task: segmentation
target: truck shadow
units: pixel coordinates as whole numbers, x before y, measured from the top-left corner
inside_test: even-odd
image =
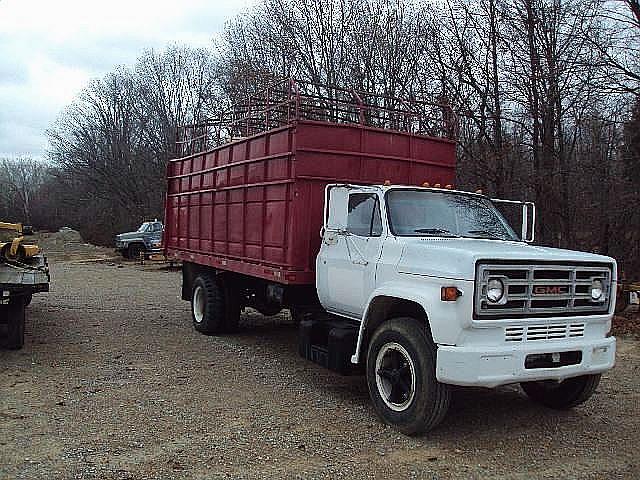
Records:
[[[450,410],[442,425],[428,434],[418,438],[430,439],[438,438],[444,441],[460,440],[469,435],[478,435],[478,431],[502,432],[508,437],[520,437],[528,432],[541,433],[541,429],[561,430],[563,425],[577,421],[584,422],[586,429],[593,422],[579,409],[568,411],[555,411],[531,402],[516,384],[493,389],[462,387],[453,387]],[[258,315],[243,319],[240,332],[226,338],[240,346],[250,346],[258,343],[267,351],[269,356],[278,355],[289,367],[288,373],[294,383],[303,383],[313,390],[348,409],[352,408],[370,413],[372,422],[379,422],[370,401],[366,380],[363,374],[344,376],[326,369],[299,356],[297,336],[298,328],[290,320],[279,317],[264,317]]]

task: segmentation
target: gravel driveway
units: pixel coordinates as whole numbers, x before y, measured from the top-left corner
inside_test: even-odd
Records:
[[[285,315],[269,318],[247,313],[240,334],[207,338],[191,328],[188,304],[179,299],[181,273],[154,266],[53,260],[51,293],[34,296],[27,327],[27,346],[18,352],[0,349],[0,479],[93,478],[97,479],[338,478],[640,478],[640,392],[640,341],[620,339],[617,367],[604,377],[596,394],[587,404],[569,412],[555,412],[530,403],[517,388],[456,390],[451,411],[442,426],[424,437],[408,438],[379,422],[371,406],[364,377],[341,377],[298,357],[295,328]]]

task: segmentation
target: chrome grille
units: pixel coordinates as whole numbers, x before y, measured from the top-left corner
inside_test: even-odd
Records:
[[[478,264],[476,277],[475,308],[476,318],[536,317],[563,316],[604,313],[608,312],[611,287],[612,270],[610,265],[586,265],[574,264],[570,265],[550,264],[532,265],[510,264],[499,265],[493,264]],[[487,282],[494,278],[499,278],[505,286],[505,296],[497,303],[490,303],[487,298]],[[602,299],[595,301],[591,299],[590,289],[593,279],[600,279],[605,287]]]
[[[574,323],[572,324],[526,325],[505,327],[505,342],[515,342],[562,339],[584,337],[585,323]]]

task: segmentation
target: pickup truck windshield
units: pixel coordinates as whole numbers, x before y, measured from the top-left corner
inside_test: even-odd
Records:
[[[430,236],[482,238],[502,240],[520,240],[515,233],[492,203],[487,199],[480,197],[452,193],[414,190],[390,190],[386,196],[390,226],[393,234],[399,236]]]

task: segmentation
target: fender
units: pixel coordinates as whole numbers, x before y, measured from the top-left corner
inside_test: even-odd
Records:
[[[368,299],[367,305],[361,320],[355,352],[350,361],[355,364],[360,362],[363,342],[368,325],[370,309],[376,298],[387,297],[414,302],[422,307],[427,317],[435,344],[455,344],[458,337],[463,327],[470,323],[470,317],[463,322],[465,309],[469,313],[469,306],[465,304],[473,301],[473,281],[452,280],[416,275],[407,275],[406,281],[398,280],[387,282],[377,288]],[[457,286],[463,294],[457,302],[441,302],[440,297],[440,290],[442,286]]]

